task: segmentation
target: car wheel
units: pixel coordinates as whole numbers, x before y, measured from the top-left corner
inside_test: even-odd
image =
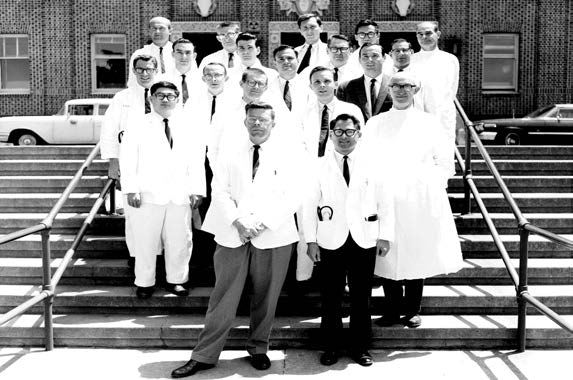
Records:
[[[29,146],[38,145],[38,137],[35,135],[31,133],[22,133],[17,137],[16,141],[16,145],[25,146]]]
[[[521,143],[521,136],[519,133],[515,132],[507,132],[506,134],[505,132],[503,139],[503,143],[506,145],[520,145]]]

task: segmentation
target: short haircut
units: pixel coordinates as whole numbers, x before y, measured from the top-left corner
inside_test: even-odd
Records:
[[[238,23],[234,22],[229,22],[225,21],[220,23],[219,23],[216,28],[216,29],[220,29],[228,27],[234,27],[238,30],[240,30],[240,26]]]
[[[351,120],[353,124],[357,130],[360,130],[360,121],[354,116],[350,114],[349,114],[344,113],[340,114],[334,119],[330,121],[330,130],[333,130],[336,125],[338,121],[344,121]]]
[[[270,104],[261,102],[252,102],[245,105],[245,113],[248,114],[249,110],[254,109],[270,110],[271,112],[271,117],[274,121],[275,117],[275,112],[273,108]]]
[[[227,75],[227,69],[225,65],[219,62],[210,62],[204,66],[202,74],[205,75],[205,69],[209,66],[219,66],[223,68],[225,75]]]
[[[407,40],[403,38],[398,38],[392,41],[390,46],[392,47],[396,44],[401,43],[407,43],[409,47],[409,49],[412,49],[411,43]]]
[[[383,47],[379,44],[370,43],[366,43],[362,45],[359,50],[359,57],[360,57],[362,50],[368,47],[377,46],[379,46],[381,51],[382,55],[384,54]]]
[[[335,34],[337,35],[333,35],[328,39],[327,44],[327,45],[329,48],[333,39],[336,39],[346,41],[350,46],[350,41],[348,37],[344,35],[340,34]]]
[[[357,34],[359,29],[359,28],[364,27],[370,26],[374,26],[376,31],[378,31],[378,24],[372,20],[368,19],[363,19],[358,22],[355,28],[355,34]]]
[[[295,54],[296,57],[298,57],[298,53],[292,46],[288,45],[281,45],[276,48],[273,51],[272,56],[273,54],[273,59],[276,59],[276,55],[281,52],[287,50],[293,50]]]
[[[307,13],[309,14],[304,14],[300,16],[299,17],[297,20],[297,24],[300,30],[300,28],[302,23],[312,18],[315,18],[319,26],[323,25],[322,24],[322,21],[320,17],[318,15],[311,13]]]
[[[154,22],[158,22],[158,23],[167,25],[168,29],[171,30],[171,21],[165,17],[157,16],[155,17],[154,17],[149,20],[148,27],[151,27],[151,24]]]
[[[250,74],[251,75],[261,75],[265,76],[265,78],[268,84],[268,78],[266,74],[262,69],[253,67],[245,70],[242,74],[241,78],[241,82],[246,82],[246,81]]]
[[[250,33],[246,32],[243,32],[239,34],[236,40],[237,45],[239,42],[240,41],[249,41],[254,40],[255,42],[255,46],[259,46],[258,38],[254,35]]]
[[[135,57],[133,61],[133,68],[136,68],[136,65],[138,61],[151,62],[156,70],[158,67],[158,63],[156,58],[150,55],[139,55]]]
[[[312,77],[315,73],[323,71],[327,71],[331,73],[334,77],[334,71],[331,69],[324,66],[315,66],[311,71],[309,75],[309,81],[313,82],[312,81]]]
[[[439,31],[439,27],[437,22],[433,21],[423,21],[425,22],[421,22],[416,25],[416,29],[418,29],[419,26],[427,23],[433,25],[434,29],[434,32],[438,32]]]
[[[151,86],[150,91],[151,95],[154,95],[159,88],[168,88],[174,90],[175,94],[179,97],[179,90],[178,90],[176,85],[171,82],[167,81],[160,81],[155,83]]]
[[[176,45],[181,44],[189,44],[193,45],[193,49],[194,51],[195,47],[193,43],[189,40],[185,38],[180,38],[178,39],[172,43],[172,50],[175,51]]]

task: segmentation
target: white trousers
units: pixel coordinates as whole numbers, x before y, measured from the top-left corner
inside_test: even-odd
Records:
[[[166,205],[142,204],[138,209],[127,206],[130,210],[129,222],[132,235],[132,245],[135,256],[135,286],[148,287],[155,285],[156,263],[156,255],[162,244],[164,246],[166,279],[169,284],[182,284],[188,281],[189,270],[188,265],[191,257],[192,247],[191,216],[191,210],[189,205],[177,205],[172,202]]]

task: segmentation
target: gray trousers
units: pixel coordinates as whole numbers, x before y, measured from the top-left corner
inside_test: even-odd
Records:
[[[191,358],[204,363],[216,364],[224,347],[226,339],[235,319],[237,309],[244,286],[248,278],[252,284],[252,293],[250,303],[250,331],[246,347],[250,354],[267,353],[269,339],[277,303],[287,272],[292,250],[292,244],[270,249],[258,249],[249,242],[237,248],[229,248],[217,245],[214,255],[214,267],[216,278],[215,286],[210,296],[208,308],[205,318],[205,326],[199,336],[197,344],[193,351]]]

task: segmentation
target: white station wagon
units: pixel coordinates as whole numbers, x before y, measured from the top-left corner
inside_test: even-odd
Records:
[[[61,144],[94,144],[99,141],[101,125],[106,111],[112,99],[100,98],[92,99],[77,99],[67,101],[57,114],[49,116],[22,116],[0,117],[0,142],[8,142],[18,145]]]

